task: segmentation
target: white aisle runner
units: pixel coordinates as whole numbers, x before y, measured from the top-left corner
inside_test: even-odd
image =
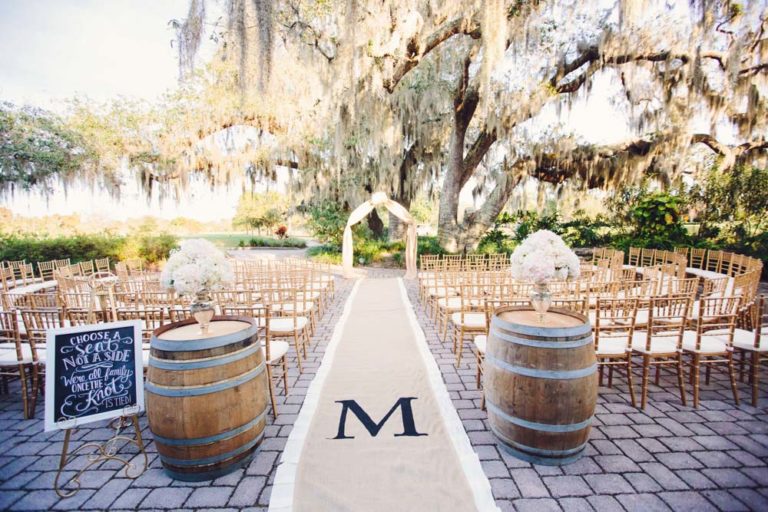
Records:
[[[270,511],[313,511],[449,511],[496,510],[489,483],[452,404],[438,367],[430,353],[401,279],[366,279],[357,282],[348,300],[289,438],[277,472],[271,496]]]

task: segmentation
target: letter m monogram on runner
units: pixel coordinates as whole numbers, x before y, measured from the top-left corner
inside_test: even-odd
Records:
[[[377,424],[369,415],[355,400],[341,400],[335,402],[342,404],[337,436],[331,439],[354,439],[355,436],[346,436],[347,413],[350,411],[354,414],[372,437],[376,437],[387,422],[396,410],[400,409],[401,413],[403,432],[398,434],[394,434],[394,437],[413,437],[426,436],[429,434],[423,433],[419,433],[416,428],[413,414],[411,401],[416,400],[416,397],[400,397],[382,419]]]

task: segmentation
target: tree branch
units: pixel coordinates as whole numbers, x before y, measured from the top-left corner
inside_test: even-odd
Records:
[[[409,71],[416,67],[427,54],[452,37],[461,34],[468,35],[474,39],[478,39],[481,37],[480,24],[473,19],[468,19],[461,17],[448,22],[443,25],[425,39],[422,44],[418,39],[412,41],[409,47],[413,53],[400,59],[395,64],[395,68],[392,77],[384,80],[384,88],[390,93],[392,93],[401,80],[406,76]]]

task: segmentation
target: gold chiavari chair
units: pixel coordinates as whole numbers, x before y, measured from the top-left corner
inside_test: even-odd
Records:
[[[60,308],[62,304],[58,293],[50,292],[39,292],[37,293],[32,293],[28,295],[28,301],[31,308]]]
[[[446,271],[442,277],[442,282],[437,289],[440,294],[435,300],[435,304],[436,318],[442,339],[447,340],[448,327],[453,313],[460,311],[461,305],[461,299],[459,295],[459,287],[465,277],[464,273],[460,271]]]
[[[706,383],[709,384],[710,370],[713,365],[725,364],[730,378],[735,403],[739,406],[739,400],[733,361],[733,353],[734,331],[740,303],[740,296],[702,298],[699,302],[699,312],[696,324],[695,330],[686,330],[683,335],[682,352],[689,357],[690,374],[693,387],[693,395],[694,407],[698,409],[699,399],[700,371],[702,365],[706,365]]]
[[[300,314],[296,299],[296,291],[288,288],[265,288],[260,291],[264,305],[269,306],[273,315],[269,320],[270,326],[270,337],[275,338],[293,338],[297,364],[300,374],[303,370],[301,363],[302,357],[306,360],[306,348],[309,343],[309,317]],[[275,310],[276,304],[280,310]],[[294,307],[286,307],[292,305]]]
[[[287,341],[273,340],[270,331],[270,320],[272,316],[269,306],[261,305],[231,305],[222,307],[223,315],[242,316],[254,318],[263,332],[261,344],[266,366],[269,384],[269,392],[274,418],[278,417],[278,410],[275,397],[275,386],[273,376],[278,381],[283,380],[284,393],[287,397],[289,389],[288,380],[287,353],[290,347]],[[273,375],[273,367],[281,368],[281,374]]]
[[[650,367],[675,366],[677,370],[678,383],[682,404],[686,404],[683,376],[682,341],[688,313],[691,301],[690,297],[654,297],[650,299],[649,315],[647,325],[642,329],[637,327],[633,334],[632,351],[642,357],[642,388],[641,409],[645,408],[647,402],[648,382]]]
[[[723,251],[715,250],[708,250],[705,265],[705,270],[717,273],[721,273],[723,253]]]
[[[11,269],[13,273],[14,279],[18,281],[23,282],[23,276],[25,272],[25,268],[27,264],[25,260],[16,260],[14,261],[6,261],[6,266]]]
[[[23,285],[26,285],[38,282],[42,280],[35,277],[34,267],[31,263],[29,264],[24,264],[20,265],[16,271],[18,272],[18,277],[22,282]]]
[[[69,267],[71,264],[70,258],[65,258],[67,259],[62,259],[54,260],[55,264],[55,268],[58,270],[64,267]]]
[[[654,249],[642,248],[640,252],[639,266],[644,267],[650,267],[656,264],[656,250]]]
[[[30,296],[32,294],[23,293],[19,293],[12,291],[2,293],[2,310],[13,310],[23,308],[32,308],[32,302]]]
[[[130,278],[128,267],[124,262],[116,262],[115,267],[115,273],[121,281],[126,280]]]
[[[40,277],[45,281],[49,281],[54,279],[55,261],[49,261],[45,262],[38,262],[37,264]]]
[[[66,325],[63,308],[21,308],[20,312],[28,341],[34,350],[45,352],[47,331],[54,329],[65,327]]]
[[[170,321],[168,316],[164,307],[144,307],[142,308],[120,308],[116,309],[117,321],[134,320],[140,320],[142,323],[142,344],[148,348],[153,332]]]
[[[628,260],[627,266],[635,268],[640,266],[641,249],[636,247],[630,247],[628,253]]]
[[[106,273],[110,272],[110,261],[108,257],[97,259],[93,262],[95,263],[96,272],[102,272]]]
[[[609,367],[608,386],[612,387],[613,373],[613,368],[617,366],[623,368],[627,376],[628,386],[632,405],[636,407],[636,402],[632,379],[632,342],[635,329],[635,321],[638,303],[637,299],[629,298],[609,299],[599,298],[596,303],[594,331],[595,339],[595,351],[599,368],[599,384],[603,385],[604,368]]]
[[[688,264],[690,268],[699,269],[703,269],[705,265],[706,259],[707,250],[702,248],[690,248],[689,255]]]
[[[88,260],[86,261],[82,261],[79,263],[81,271],[81,275],[85,276],[89,276],[95,273],[95,269],[94,264],[92,260]]]
[[[484,298],[487,294],[481,285],[469,278],[467,281],[459,284],[459,310],[451,314],[451,322],[453,326],[453,349],[456,354],[456,366],[460,368],[465,336],[469,336],[472,340],[476,335],[486,333],[486,322]]]
[[[10,267],[0,267],[0,285],[2,285],[2,289],[5,291],[15,288],[17,284],[16,281],[13,269]]]
[[[758,404],[759,382],[759,375],[761,366],[768,361],[768,303],[765,296],[762,296],[752,302],[746,311],[745,325],[735,329],[733,342],[734,352],[740,354],[740,373],[743,377],[745,364],[749,364],[749,380],[752,390],[752,406],[756,408]]]
[[[16,311],[0,311],[0,375],[5,383],[9,377],[18,377],[21,383],[24,418],[29,419],[34,417],[36,400],[39,390],[38,364],[45,362],[45,354],[39,359],[33,343],[22,343],[19,331],[18,318]],[[31,382],[31,390],[29,389],[27,379],[29,375]]]

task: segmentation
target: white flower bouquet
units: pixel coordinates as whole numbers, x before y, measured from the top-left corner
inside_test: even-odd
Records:
[[[511,273],[516,280],[532,282],[538,284],[544,284],[554,280],[562,280],[579,278],[580,272],[580,262],[577,256],[557,234],[547,230],[540,230],[530,235],[516,248],[511,257]]]
[[[215,247],[211,242],[203,239],[190,239],[180,242],[180,248],[172,253],[161,274],[161,282],[167,288],[173,288],[179,295],[194,295],[200,292],[220,289],[227,283],[231,283],[234,279],[234,273],[231,265],[222,252]]]

